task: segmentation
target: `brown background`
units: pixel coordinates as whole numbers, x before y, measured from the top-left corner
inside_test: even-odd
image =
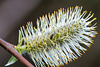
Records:
[[[41,16],[50,12],[51,14],[54,10],[55,11],[60,8],[66,8],[71,6],[75,7],[76,5],[79,6],[83,6],[83,10],[92,11],[95,13],[95,17],[97,17],[97,20],[95,22],[99,23],[97,24],[98,28],[97,29],[98,33],[100,33],[100,28],[99,30],[100,22],[100,0],[0,0],[0,37],[9,42],[15,44],[17,44],[18,36],[18,30],[22,25],[26,25],[27,21],[33,21],[34,26],[35,25],[36,19],[40,16]],[[94,43],[91,48],[88,48],[88,51],[84,54],[80,58],[73,62],[68,64],[69,65],[65,65],[65,67],[100,67],[100,47],[99,43],[100,39],[100,34],[98,34],[94,39]],[[0,48],[0,67],[4,67],[4,66],[7,62],[11,56],[11,54],[6,51],[1,47]],[[17,61],[16,63],[8,67],[25,67],[21,62]],[[26,60],[29,60],[32,64],[32,60],[27,56],[24,57],[28,59]]]

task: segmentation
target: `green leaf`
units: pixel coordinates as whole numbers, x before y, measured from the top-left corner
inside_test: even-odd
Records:
[[[22,36],[20,31],[19,29],[19,34],[18,43],[20,43],[22,39]]]
[[[13,55],[5,66],[8,66],[16,62],[17,60]]]
[[[19,29],[19,34],[18,41],[18,45],[16,46],[21,46],[22,43],[24,38],[23,38],[20,30]]]

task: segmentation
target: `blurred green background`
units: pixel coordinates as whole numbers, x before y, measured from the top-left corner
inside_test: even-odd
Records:
[[[28,21],[32,21],[35,27],[36,21],[36,19],[41,16],[50,12],[51,14],[53,11],[57,11],[60,8],[66,8],[71,6],[75,7],[76,6],[83,6],[83,10],[87,10],[89,13],[89,11],[93,11],[95,17],[97,17],[97,20],[94,22],[98,22],[97,23],[98,28],[97,29],[98,33],[100,33],[100,28],[99,30],[100,22],[100,0],[0,0],[0,38],[2,38],[7,41],[13,44],[17,45],[18,37],[18,31],[20,28],[20,26],[25,25]],[[100,67],[100,47],[99,43],[100,39],[100,34],[98,34],[94,39],[94,44],[90,47],[92,48],[88,48],[88,51],[80,57],[75,61],[64,66],[65,67]],[[4,65],[7,63],[11,56],[11,54],[9,53],[1,47],[0,48],[0,67],[5,67]],[[8,67],[25,67],[21,62],[17,61],[16,63]],[[27,60],[28,60],[32,63],[33,63],[31,59],[27,56],[24,55]]]

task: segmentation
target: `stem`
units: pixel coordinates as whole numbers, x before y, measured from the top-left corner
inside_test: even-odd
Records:
[[[14,45],[7,42],[0,38],[0,45],[7,50],[18,59],[25,65],[28,67],[35,67],[23,57],[14,49],[16,47]]]

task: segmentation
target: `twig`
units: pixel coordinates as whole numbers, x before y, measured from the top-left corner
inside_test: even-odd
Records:
[[[14,49],[16,47],[14,45],[7,42],[0,38],[0,45],[7,50],[18,59],[25,65],[28,67],[35,67],[23,57]]]

